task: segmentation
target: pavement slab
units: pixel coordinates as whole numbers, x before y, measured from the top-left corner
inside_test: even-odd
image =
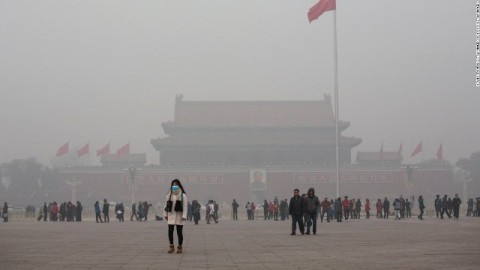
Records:
[[[480,218],[469,217],[458,220],[440,220],[435,218],[394,220],[374,219],[349,220],[345,222],[318,223],[317,235],[290,235],[291,221],[242,220],[238,221],[223,220],[219,223],[207,225],[203,220],[198,226],[188,222],[184,229],[184,254],[168,254],[167,224],[163,222],[111,222],[107,224],[98,224],[92,221],[74,222],[56,222],[14,221],[0,224],[0,269],[184,269],[370,269],[480,269]]]

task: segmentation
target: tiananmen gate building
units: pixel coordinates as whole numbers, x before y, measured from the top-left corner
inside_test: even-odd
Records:
[[[335,118],[330,97],[326,95],[323,100],[311,101],[185,101],[182,96],[176,96],[174,120],[162,124],[166,137],[151,140],[151,144],[159,153],[159,164],[147,166],[144,154],[132,154],[128,157],[117,157],[111,154],[102,158],[103,166],[63,168],[60,172],[64,181],[79,180],[76,189],[77,199],[88,202],[108,198],[114,201],[130,202],[132,185],[127,168],[133,166],[139,169],[134,175],[135,183],[135,200],[162,201],[172,179],[179,178],[192,198],[205,202],[210,199],[228,203],[234,198],[241,203],[249,200],[259,203],[277,196],[281,199],[291,197],[294,187],[306,192],[308,188],[314,187],[319,197],[333,198],[336,194],[335,151]],[[446,192],[444,187],[453,187],[451,166],[442,164],[418,165],[414,170],[412,179],[408,179],[401,155],[395,152],[384,152],[380,157],[379,152],[358,152],[354,161],[352,161],[352,149],[362,143],[360,138],[340,136],[340,193],[349,197],[375,200],[386,196],[429,195]],[[349,122],[339,121],[340,133],[350,126]],[[71,187],[65,184],[63,191],[69,201]]]

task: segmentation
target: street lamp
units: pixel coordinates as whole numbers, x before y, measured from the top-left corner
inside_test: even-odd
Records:
[[[409,164],[407,164],[403,166],[400,167],[405,170],[405,187],[407,188],[408,194],[411,200],[412,206],[413,208],[413,203],[414,199],[412,196],[412,187],[415,185],[413,184],[414,178],[414,174],[413,176],[414,170],[418,169],[418,166]]]
[[[129,175],[129,182],[131,189],[131,197],[132,205],[135,201],[135,195],[134,193],[136,188],[135,177],[137,173],[138,172],[142,170],[133,166],[124,170],[127,171]]]
[[[76,192],[77,186],[81,184],[83,182],[80,180],[78,180],[75,178],[74,177],[72,181],[68,181],[67,179],[66,183],[71,186],[72,190],[72,198],[71,196],[72,203],[75,203],[77,201],[76,196]]]

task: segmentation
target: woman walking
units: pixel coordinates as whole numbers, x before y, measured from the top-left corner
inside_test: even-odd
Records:
[[[176,226],[178,240],[177,253],[182,253],[183,233],[183,227],[187,218],[187,211],[188,203],[187,196],[185,190],[178,179],[174,179],[171,183],[170,189],[166,196],[166,199],[164,211],[164,217],[168,224],[168,232],[169,244],[170,242],[168,253],[174,253],[174,248],[173,233]]]

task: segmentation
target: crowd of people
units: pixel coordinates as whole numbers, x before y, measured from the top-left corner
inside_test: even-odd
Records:
[[[39,209],[37,219],[39,221],[43,220],[44,221],[57,221],[78,222],[82,221],[82,217],[83,207],[82,205],[78,200],[75,205],[72,201],[60,203],[59,206],[55,200],[53,203],[48,203],[44,202],[44,205]]]
[[[298,223],[301,234],[310,234],[311,226],[313,234],[316,234],[316,225],[319,215],[322,223],[325,214],[328,222],[334,218],[338,222],[342,222],[342,219],[346,220],[350,219],[360,219],[362,207],[365,212],[365,218],[369,220],[371,207],[369,199],[365,199],[363,206],[361,200],[350,199],[345,195],[343,200],[339,196],[336,200],[325,198],[321,203],[315,193],[314,189],[310,188],[306,194],[300,195],[298,189],[294,189],[294,196],[290,199],[289,213],[292,217],[292,235],[296,235],[296,226]],[[385,196],[383,203],[381,199],[377,199],[376,206],[376,217],[386,219],[390,217],[392,207],[394,211],[393,216],[395,220],[407,218],[411,218],[413,203],[399,195],[399,197],[394,199],[392,204]],[[452,200],[445,194],[442,199],[438,194],[434,202],[437,218],[443,219],[445,215],[451,218],[453,213],[453,219],[459,219],[461,200],[457,193]],[[480,212],[480,198],[476,198],[476,204],[471,197],[467,203],[467,216],[479,216]],[[417,218],[423,220],[425,205],[423,196],[418,196],[418,206],[420,213]]]
[[[400,196],[391,200],[386,197],[382,199],[378,198],[374,204],[368,198],[364,200],[346,197],[333,199],[325,197],[322,201],[316,195],[313,203],[310,197],[314,190],[310,189],[307,193],[299,195],[305,204],[306,211],[304,220],[306,225],[308,220],[315,226],[311,212],[314,203],[315,209],[315,220],[330,222],[334,220],[339,221],[353,219],[359,219],[363,216],[368,220],[371,216],[371,211],[375,211],[376,218],[399,220],[412,217],[412,210],[415,202],[419,212],[417,219],[423,219],[424,211],[426,207],[423,197],[419,196],[416,201]],[[258,211],[263,212],[263,220],[285,221],[291,219],[290,204],[287,199],[279,200],[276,195],[272,201],[264,200],[261,205],[249,200],[245,205],[247,220],[255,220],[255,216],[262,216]],[[55,221],[78,222],[82,221],[83,206],[79,201],[75,203],[69,202],[58,203],[55,201],[50,203],[45,202],[39,209],[37,219],[39,221]],[[206,224],[219,223],[219,206],[216,201],[210,200],[203,206],[198,200],[194,200],[187,206],[187,220],[193,222],[198,225],[201,218],[201,214],[204,210]],[[437,218],[442,219],[447,218],[459,219],[461,200],[456,193],[452,198],[447,195],[442,196],[436,195],[432,207]],[[149,209],[153,206],[146,201],[132,204],[130,221],[148,221]],[[98,200],[94,205],[95,218],[97,223],[108,223],[110,219],[110,204],[105,198],[101,204]],[[467,209],[466,216],[476,217],[480,216],[480,197],[476,198],[469,198],[466,203]],[[124,222],[125,208],[122,202],[114,203],[114,213],[119,222]],[[239,203],[234,198],[231,204],[231,220],[238,220]],[[2,210],[3,221],[8,222],[8,205],[6,201]],[[162,220],[157,215],[156,220]]]
[[[288,220],[291,216],[291,235],[296,235],[297,227],[302,235],[317,234],[317,221],[323,222],[325,217],[327,223],[335,220],[339,222],[350,219],[360,219],[362,215],[362,206],[366,220],[370,218],[371,203],[367,197],[362,204],[362,199],[350,199],[346,196],[334,199],[325,197],[322,201],[315,194],[314,188],[310,188],[305,194],[300,195],[299,189],[294,189],[294,193],[289,202],[285,199],[280,201],[276,195],[273,201],[264,200],[263,204],[258,208],[263,208],[264,220]],[[186,221],[194,221],[196,226],[201,218],[202,205],[196,200],[189,203],[185,190],[178,179],[174,179],[166,196],[163,218],[167,221],[169,245],[168,253],[173,253],[175,250],[173,233],[176,229],[178,240],[177,253],[183,253],[183,227]],[[42,220],[76,222],[82,221],[83,206],[78,200],[76,204],[64,202],[59,205],[55,201],[51,203],[45,203],[39,212],[38,221]],[[398,220],[412,217],[414,198],[410,201],[399,195],[391,204],[386,196],[382,201],[379,197],[375,204],[377,219],[389,219],[393,208],[393,219]],[[445,194],[442,199],[437,194],[434,203],[437,218],[443,219],[445,215],[449,218],[459,219],[460,206],[462,202],[456,193],[453,199]],[[147,221],[150,205],[146,201],[132,204],[130,220]],[[97,223],[106,223],[110,221],[109,214],[110,204],[105,198],[101,208],[99,200],[95,202],[94,209]],[[219,206],[215,200],[209,200],[205,207],[207,225],[213,220],[215,224],[219,222]],[[480,216],[480,197],[474,201],[471,197],[467,202],[467,216]],[[245,207],[248,220],[255,220],[255,212],[258,206],[253,202],[247,201]],[[119,222],[124,222],[125,208],[122,203],[115,203],[115,215]],[[419,196],[417,200],[420,212],[418,219],[423,220],[425,205],[423,196]],[[239,203],[233,198],[232,207],[232,217],[234,221],[238,220],[238,213]],[[8,222],[8,205],[5,201],[2,211],[3,222]],[[163,219],[156,215],[157,220]]]

